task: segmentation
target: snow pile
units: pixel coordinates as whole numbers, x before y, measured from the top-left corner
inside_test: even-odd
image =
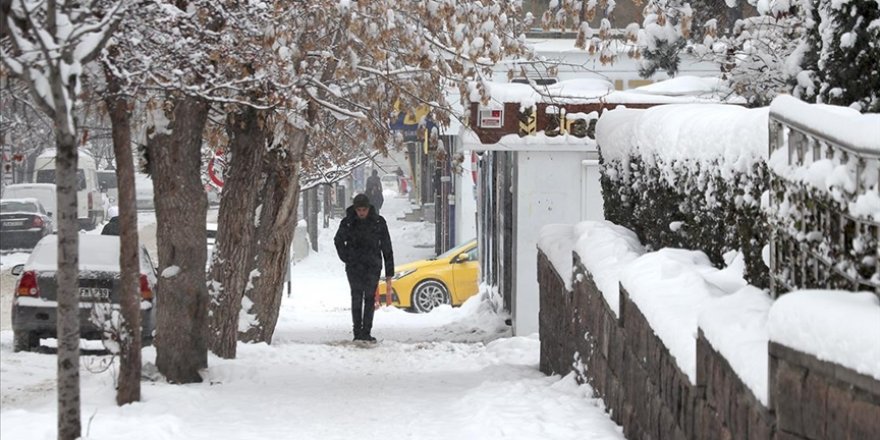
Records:
[[[577,253],[585,267],[590,273],[599,290],[615,315],[619,315],[619,280],[620,272],[627,264],[646,252],[635,233],[625,228],[606,221],[584,221],[574,225],[556,224],[547,225],[541,228],[538,247],[546,256],[564,282],[566,290],[572,291],[573,251]],[[577,281],[582,281],[583,275],[578,274]]]
[[[719,298],[709,303],[699,316],[698,324],[705,337],[711,344],[728,362],[735,373],[763,405],[768,405],[768,346],[767,317],[773,302],[767,293],[752,286],[747,286],[731,295]]]
[[[486,341],[510,335],[510,326],[505,322],[510,316],[503,311],[503,306],[500,302],[501,298],[497,291],[493,291],[486,285],[481,285],[479,293],[466,300],[459,308],[455,309],[448,306],[442,306],[439,312],[434,310],[430,313],[447,313],[450,317],[450,322],[437,328],[433,333],[431,337],[459,341]]]
[[[857,293],[841,291],[805,290],[786,294],[777,299],[770,311],[768,321],[769,340],[814,356],[821,360],[835,363],[880,380],[880,299],[875,294],[866,292]]]
[[[481,89],[485,89],[490,99],[487,108],[496,107],[503,103],[519,103],[521,108],[527,108],[539,103],[545,103],[558,105],[611,103],[620,104],[671,104],[733,102],[742,102],[742,98],[728,94],[713,93],[713,79],[690,77],[690,80],[656,83],[653,88],[616,91],[610,82],[594,78],[562,80],[554,84],[542,86],[518,83],[482,81],[469,84],[469,102],[481,102]]]
[[[577,237],[574,247],[582,262],[591,275],[596,284],[615,316],[619,316],[619,283],[622,270],[625,266],[646,252],[635,233],[623,227],[607,221],[585,221],[574,226]]]
[[[711,301],[728,293],[719,287],[715,279],[720,271],[712,266],[705,254],[699,251],[665,248],[655,252],[645,254],[626,266],[621,275],[621,282],[654,331],[666,346],[680,368],[689,378],[692,383],[696,383],[696,342],[698,319],[701,312]]]
[[[572,268],[573,264],[572,255],[573,244],[577,239],[574,226],[566,224],[550,224],[542,227],[540,231],[537,246],[547,257],[549,261],[563,280],[566,290],[572,291]]]
[[[625,174],[621,177],[629,178],[630,169],[628,165],[635,144],[636,127],[644,110],[638,109],[629,109],[623,106],[618,106],[617,108],[604,112],[597,122],[595,131],[597,143],[602,153],[603,158],[606,162],[616,160],[622,162],[621,171]],[[614,180],[618,179],[616,172],[609,176]]]
[[[506,147],[512,150],[530,149],[541,151],[568,151],[572,150],[585,151],[596,151],[596,141],[586,136],[580,137],[569,134],[554,136],[548,136],[542,131],[533,135],[525,136],[520,136],[516,134],[503,135],[491,149],[503,151]],[[464,127],[459,134],[464,145],[474,148],[478,148],[484,145],[480,139],[474,131]]]
[[[717,163],[723,171],[747,171],[755,162],[767,157],[768,149],[768,112],[767,108],[749,109],[737,106],[714,104],[683,104],[658,106],[643,110],[612,110],[602,115],[597,124],[597,138],[602,154],[606,161],[622,160],[626,157],[637,154],[649,163],[662,163],[668,166],[680,161],[691,163]]]
[[[677,96],[694,96],[713,97],[730,95],[731,91],[725,86],[725,81],[718,77],[700,77],[687,75],[683,75],[632,89],[630,92],[654,95]]]

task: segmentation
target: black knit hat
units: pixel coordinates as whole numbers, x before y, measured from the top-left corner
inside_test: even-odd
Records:
[[[353,198],[353,205],[355,208],[364,207],[368,208],[372,205],[371,204],[368,197],[364,194],[359,194]]]

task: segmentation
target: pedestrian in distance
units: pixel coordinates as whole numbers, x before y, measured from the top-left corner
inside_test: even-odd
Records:
[[[371,334],[376,299],[375,295],[383,264],[387,286],[386,297],[390,299],[392,294],[392,281],[394,266],[392,245],[386,221],[377,211],[365,194],[359,194],[354,198],[352,206],[347,208],[345,217],[341,221],[334,239],[334,243],[339,257],[345,264],[346,275],[351,289],[351,306],[354,340],[358,341],[377,342]]]
[[[368,198],[370,202],[375,208],[377,214],[379,213],[384,203],[383,187],[382,186],[381,179],[378,175],[378,171],[374,169],[371,176],[367,180],[365,188],[365,194]]]
[[[402,195],[406,194],[405,187],[404,171],[398,166],[394,172],[397,177],[398,189],[398,193]]]
[[[119,226],[118,207],[112,205],[108,210],[108,215],[110,219],[107,224],[103,227],[101,235],[110,235],[119,236]]]

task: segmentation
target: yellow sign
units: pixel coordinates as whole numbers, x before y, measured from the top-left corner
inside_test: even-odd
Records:
[[[519,134],[522,138],[522,136],[532,135],[536,134],[537,129],[536,115],[533,107],[531,107],[522,112],[519,115]]]

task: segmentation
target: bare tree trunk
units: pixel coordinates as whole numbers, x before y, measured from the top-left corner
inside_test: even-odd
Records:
[[[307,138],[304,132],[298,132],[289,140],[292,149],[285,154],[277,154],[266,162],[268,176],[263,187],[261,216],[257,233],[258,239],[254,247],[255,263],[260,272],[260,276],[253,279],[253,288],[245,293],[254,304],[248,312],[256,317],[252,325],[239,335],[241,340],[247,342],[264,342],[271,343],[280,310],[285,275],[289,269],[289,253],[295,230],[297,219],[297,207],[299,199],[299,178],[302,156]]]
[[[307,227],[312,248],[316,253],[318,250],[318,216],[319,206],[318,208],[317,186],[307,190],[305,195],[308,201],[308,213],[303,214],[308,216],[307,218]]]
[[[265,115],[250,107],[245,107],[239,112],[231,113],[226,121],[230,140],[229,148],[231,156],[229,173],[224,182],[224,192],[218,217],[218,236],[216,242],[211,275],[210,333],[209,338],[211,351],[223,358],[235,358],[239,325],[239,315],[242,305],[242,299],[251,277],[253,262],[253,241],[256,230],[253,220],[257,217],[259,178],[261,172],[267,136]]]
[[[323,228],[325,229],[329,228],[329,222],[331,215],[332,206],[331,201],[331,184],[323,184],[322,187],[323,201],[322,199],[323,213]]]
[[[77,177],[78,160],[77,125],[73,112],[73,102],[67,98],[75,95],[74,90],[78,81],[77,75],[70,75],[66,84],[62,81],[60,69],[53,65],[50,76],[50,83],[54,107],[52,115],[56,140],[56,213],[58,221],[57,230],[58,239],[56,280],[58,309],[56,321],[58,386],[58,440],[74,440],[81,436],[81,422],[79,360],[80,319],[78,279],[79,271]],[[69,52],[65,60],[70,61]]]
[[[152,171],[156,212],[159,267],[160,274],[156,299],[157,314],[156,365],[170,383],[190,383],[203,381],[198,370],[207,367],[207,329],[208,295],[205,279],[205,268],[207,255],[206,232],[207,198],[200,179],[202,134],[207,120],[209,105],[205,100],[189,97],[168,97],[160,111],[169,121],[166,127],[148,127],[147,147]]]
[[[81,433],[79,363],[80,324],[79,316],[78,267],[78,231],[77,198],[76,194],[78,157],[76,136],[57,126],[59,122],[56,114],[56,171],[58,234],[58,256],[56,277],[58,288],[57,334],[58,346],[57,357],[58,379],[58,439],[63,440],[73,440],[79,438]]]
[[[116,400],[118,405],[140,401],[141,352],[142,334],[141,328],[139,280],[138,231],[135,199],[134,166],[131,147],[130,102],[122,93],[123,80],[113,74],[108,65],[104,64],[105,77],[108,85],[107,94],[104,98],[111,121],[113,146],[116,162],[116,172],[118,184],[117,204],[119,208],[120,254],[120,283],[123,287],[121,299],[122,328],[119,329],[120,341],[120,367]],[[115,57],[118,53],[118,47],[108,47],[109,57]]]

